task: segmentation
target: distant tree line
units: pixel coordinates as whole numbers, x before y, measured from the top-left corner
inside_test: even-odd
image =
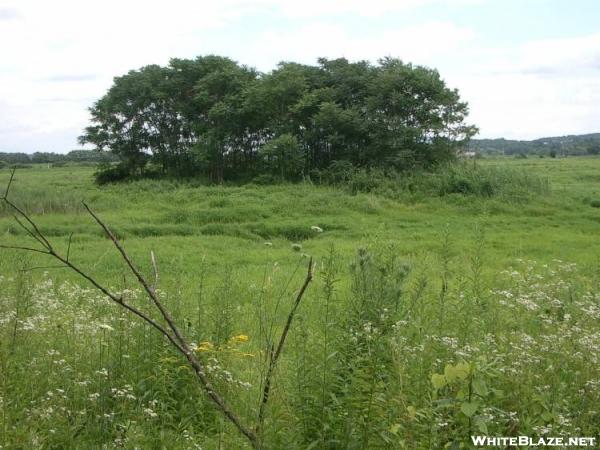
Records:
[[[482,154],[525,155],[569,156],[596,155],[600,154],[600,133],[577,135],[572,135],[556,137],[547,137],[529,141],[509,140],[501,138],[499,139],[473,139],[468,143],[469,150]]]
[[[385,58],[375,65],[365,61],[351,62],[345,59],[319,59],[317,66],[288,62],[281,63],[271,73],[262,73],[221,56],[205,56],[194,59],[173,59],[166,67],[150,65],[116,78],[107,93],[90,108],[92,123],[80,138],[80,142],[118,155],[120,164],[106,169],[108,177],[125,177],[149,172],[177,176],[203,174],[218,182],[228,179],[268,176],[284,179],[297,179],[339,163],[356,167],[391,167],[402,170],[414,167],[428,167],[454,158],[458,150],[476,131],[476,127],[464,123],[469,109],[456,90],[449,89],[436,70],[404,63],[397,59]]]
[[[32,154],[24,153],[6,153],[0,152],[0,167],[9,166],[35,164],[49,164],[84,163],[116,162],[119,159],[114,155],[110,153],[102,153],[97,151],[85,150],[74,150],[64,154],[49,152],[36,152]]]

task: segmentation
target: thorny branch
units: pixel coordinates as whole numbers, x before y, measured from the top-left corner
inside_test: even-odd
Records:
[[[307,276],[296,298],[285,325],[276,350],[271,349],[268,368],[264,383],[257,424],[254,430],[243,423],[237,413],[233,411],[220,394],[215,391],[202,363],[197,359],[189,343],[180,331],[170,314],[158,297],[156,290],[158,279],[158,270],[154,252],[150,252],[154,276],[154,283],[150,284],[136,266],[111,230],[84,201],[83,206],[101,228],[117,249],[121,256],[167,324],[168,329],[134,306],[126,303],[122,297],[115,294],[89,274],[70,261],[72,232],[69,237],[66,258],[57,252],[30,216],[9,199],[10,189],[14,179],[15,169],[13,169],[3,197],[0,199],[14,211],[16,221],[42,248],[37,248],[22,246],[0,245],[0,248],[39,253],[52,257],[63,264],[57,267],[70,269],[89,282],[112,301],[130,312],[149,324],[165,337],[186,359],[192,368],[208,396],[216,406],[249,442],[254,449],[263,449],[263,444],[259,438],[269,397],[272,377],[289,331],[296,311],[307,288],[312,279],[312,257],[309,263]]]

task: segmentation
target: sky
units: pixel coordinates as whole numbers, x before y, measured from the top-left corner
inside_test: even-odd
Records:
[[[535,139],[539,137],[600,132],[600,0],[343,0],[87,0],[0,0],[0,151],[36,152],[43,151],[65,152],[79,147],[76,139],[90,122],[88,108],[110,88],[114,77],[149,64],[167,64],[171,57],[188,58],[209,54],[223,55],[267,73],[281,60],[313,64],[320,57],[375,61],[386,56],[437,69],[450,88],[457,88],[470,107],[469,121],[480,128],[479,138]]]

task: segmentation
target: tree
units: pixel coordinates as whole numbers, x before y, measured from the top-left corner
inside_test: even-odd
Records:
[[[162,173],[179,176],[204,173],[214,181],[253,176],[264,170],[277,173],[278,178],[294,178],[313,169],[325,169],[334,161],[347,161],[357,167],[393,167],[404,171],[416,166],[429,167],[453,159],[457,152],[477,130],[466,122],[468,109],[456,90],[449,89],[436,70],[404,63],[398,59],[386,58],[373,65],[366,61],[350,62],[345,59],[319,59],[316,67],[283,61],[270,73],[262,74],[227,58],[210,55],[191,60],[173,59],[167,67],[149,66],[116,78],[112,87],[91,109],[93,125],[87,128],[81,142],[95,144],[100,150],[110,150],[120,157],[122,167],[131,175],[143,173],[149,162]]]
[[[261,147],[259,152],[268,171],[282,180],[289,179],[298,179],[302,174],[305,156],[296,137],[290,134],[285,134],[273,139]]]

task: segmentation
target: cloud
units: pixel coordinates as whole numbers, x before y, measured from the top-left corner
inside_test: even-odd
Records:
[[[286,16],[296,18],[323,18],[338,17],[342,15],[356,15],[366,17],[378,17],[388,14],[401,12],[433,5],[445,5],[452,6],[482,4],[486,0],[371,0],[367,1],[361,0],[305,0],[301,2],[294,0],[233,0],[234,3],[240,2],[251,4],[255,7],[266,7],[276,10]]]
[[[600,102],[600,79],[599,75],[600,49],[600,33],[572,38],[533,40],[512,48],[494,49],[488,59],[484,59],[473,65],[469,73],[464,73],[453,80],[459,88],[462,96],[469,101],[471,109],[471,119],[480,126],[482,137],[502,137],[524,139],[567,134],[578,134],[600,130],[600,113],[597,106]]]
[[[500,56],[488,64],[488,71],[499,73],[513,73],[530,74],[544,76],[562,76],[571,77],[600,70],[600,32],[591,35],[569,38],[536,40],[524,43],[509,53]]]
[[[44,81],[55,82],[83,82],[96,80],[98,76],[91,74],[58,74],[43,78]]]
[[[13,8],[8,8],[0,7],[0,21],[7,21],[19,19],[21,18],[21,16],[18,10]]]
[[[351,59],[372,59],[387,55],[399,56],[408,60],[422,56],[423,62],[434,63],[430,56],[439,53],[434,38],[446,35],[447,41],[440,48],[450,49],[454,43],[468,38],[469,32],[447,23],[429,23],[403,29],[383,30],[365,38],[356,37],[347,26],[331,16],[338,12],[357,15],[382,14],[451,0],[411,0],[399,1],[377,0],[370,6],[366,2],[334,0],[303,5],[312,16],[323,16],[326,20],[306,20],[300,16],[286,23],[283,16],[294,15],[298,2],[269,0],[230,0],[199,2],[172,0],[168,2],[153,2],[106,0],[102,2],[9,0],[8,7],[19,15],[19,20],[5,21],[0,29],[0,41],[3,57],[0,61],[0,96],[4,101],[0,114],[11,129],[28,129],[29,136],[44,135],[44,139],[70,133],[73,144],[88,120],[87,108],[110,87],[113,77],[147,64],[166,64],[171,57],[190,57],[210,53],[223,54],[264,70],[271,70],[280,60],[297,60],[313,64],[319,56],[333,57],[346,56]],[[250,39],[239,41],[246,22],[265,17],[279,17],[280,21],[252,34]],[[2,141],[22,150],[32,138],[24,139],[25,133],[2,133]]]
[[[266,72],[283,60],[313,64],[318,57],[376,60],[384,56],[398,57],[405,61],[437,68],[451,87],[457,87],[471,106],[471,121],[479,125],[483,136],[528,138],[548,134],[591,131],[598,128],[600,96],[600,34],[556,39],[541,39],[501,46],[488,39],[484,23],[460,17],[458,6],[483,6],[487,0],[288,0],[226,0],[150,2],[139,0],[105,0],[101,2],[16,0],[0,0],[0,48],[2,55],[0,59],[0,143],[15,150],[71,148],[88,121],[87,108],[111,86],[113,77],[147,64],[166,64],[171,57],[190,57],[211,53],[225,55]]]
[[[319,22],[289,30],[267,31],[260,34],[255,40],[236,55],[237,58],[249,64],[248,55],[252,57],[255,64],[263,71],[270,70],[277,61],[296,61],[310,64],[315,62],[318,57],[326,57],[330,58],[345,57],[351,60],[369,60],[373,62],[377,59],[386,56],[398,57],[404,61],[433,66],[436,57],[458,49],[473,39],[475,35],[471,29],[459,27],[449,22],[431,22],[393,30],[384,31],[364,37],[356,34],[344,26],[331,22]]]

